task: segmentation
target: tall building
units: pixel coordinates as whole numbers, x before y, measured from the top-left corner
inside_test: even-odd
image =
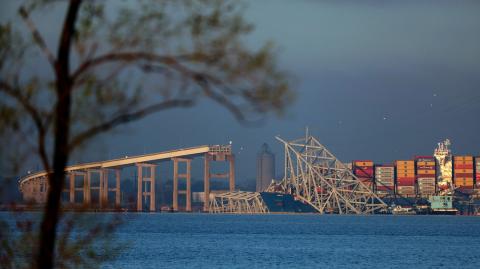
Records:
[[[260,151],[257,156],[257,170],[256,187],[256,191],[259,192],[263,191],[269,186],[271,182],[275,177],[275,156],[270,150],[267,144],[265,142],[262,146]]]

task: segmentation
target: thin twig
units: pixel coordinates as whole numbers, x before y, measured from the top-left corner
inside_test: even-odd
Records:
[[[18,11],[24,21],[31,32],[34,40],[36,43],[40,48],[47,58],[53,68],[55,68],[55,63],[56,61],[54,56],[50,50],[48,48],[43,38],[35,26],[33,22],[30,18],[28,12],[25,8],[25,7],[21,6]]]

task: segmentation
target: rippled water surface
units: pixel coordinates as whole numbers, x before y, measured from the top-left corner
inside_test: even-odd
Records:
[[[131,241],[131,246],[111,267],[116,268],[308,268],[475,268],[480,268],[480,217],[440,216],[372,216],[304,215],[217,215],[195,214],[128,214],[126,218],[126,223],[120,230],[117,239]]]
[[[294,215],[220,215],[198,214],[165,214],[130,213],[123,215],[124,223],[116,234],[115,241],[129,246],[113,263],[105,264],[103,268],[476,268],[480,268],[480,217],[446,216],[384,216]]]

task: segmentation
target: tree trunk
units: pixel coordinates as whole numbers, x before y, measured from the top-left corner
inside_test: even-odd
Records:
[[[57,101],[55,111],[55,128],[54,132],[55,140],[54,144],[53,171],[49,176],[49,189],[47,203],[44,210],[44,214],[40,230],[40,240],[38,246],[37,268],[53,268],[55,255],[56,228],[59,221],[61,195],[64,183],[65,173],[65,167],[68,161],[69,149],[68,145],[70,124],[71,94],[72,84],[69,67],[69,62],[71,42],[75,32],[75,24],[81,0],[71,0],[68,9],[65,19],[58,49],[57,60],[55,64],[56,88]]]

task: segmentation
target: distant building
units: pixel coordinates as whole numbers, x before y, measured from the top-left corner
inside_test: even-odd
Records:
[[[257,156],[257,167],[256,190],[258,192],[263,191],[269,186],[271,182],[275,177],[275,156],[270,150],[267,144],[265,142],[262,146],[260,151]]]

